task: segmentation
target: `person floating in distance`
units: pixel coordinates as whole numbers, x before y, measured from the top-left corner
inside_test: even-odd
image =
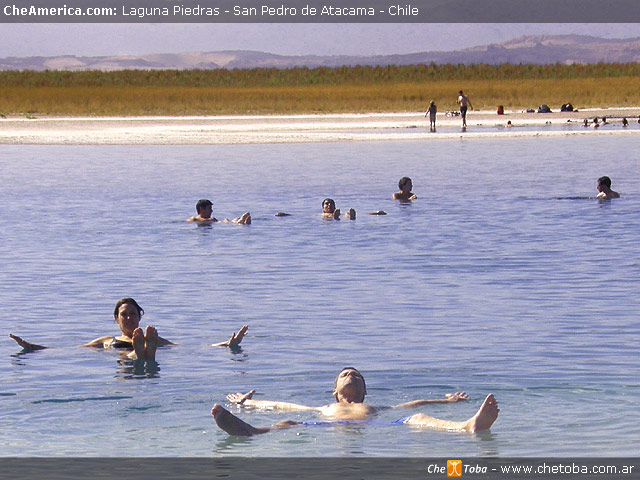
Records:
[[[322,203],[322,211],[321,216],[326,219],[331,219],[339,220],[341,216],[341,212],[340,209],[336,209],[335,201],[330,198],[325,198]],[[343,215],[343,216],[352,220],[356,220],[356,211],[351,207],[347,213]]]
[[[616,198],[620,198],[620,193],[611,190],[611,179],[607,176],[602,176],[597,180],[597,184],[596,186],[599,193],[597,194],[596,199],[604,199],[606,200]]]
[[[398,187],[400,191],[393,194],[392,197],[393,200],[399,200],[404,202],[411,201],[417,199],[417,195],[416,195],[411,191],[413,186],[411,178],[407,177],[402,177],[398,183]]]
[[[196,204],[197,215],[189,218],[186,222],[211,223],[215,223],[219,221],[216,218],[212,216],[212,202],[207,199],[201,199]],[[247,225],[251,224],[251,216],[249,212],[245,212],[241,217],[237,217],[230,221],[226,219],[221,220],[220,223],[231,223]]]

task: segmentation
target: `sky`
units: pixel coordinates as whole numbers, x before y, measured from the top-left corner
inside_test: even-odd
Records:
[[[591,35],[606,38],[623,38],[640,37],[640,24],[362,24],[128,24],[5,24],[0,24],[0,57],[52,56],[63,55],[88,56],[133,55],[156,53],[206,52],[226,50],[251,50],[284,55],[375,55],[402,54],[426,51],[448,51],[506,41],[525,35],[554,34],[574,34]]]

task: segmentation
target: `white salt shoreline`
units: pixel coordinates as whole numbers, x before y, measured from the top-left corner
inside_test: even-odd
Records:
[[[430,139],[553,136],[582,135],[640,135],[639,128],[622,129],[621,117],[626,117],[633,126],[637,125],[640,108],[614,108],[610,109],[585,109],[578,112],[570,112],[543,114],[514,112],[498,115],[494,112],[482,111],[468,112],[468,130],[460,132],[461,118],[440,113],[437,119],[438,133],[428,132],[429,123],[423,112],[351,114],[248,116],[235,115],[194,117],[54,117],[33,118],[15,117],[0,119],[0,144],[45,145],[194,145],[364,141],[405,141]],[[597,116],[612,118],[611,124],[597,129],[581,127],[584,118],[592,119]],[[555,130],[551,127],[574,125],[571,130]],[[503,128],[510,119],[515,128]]]

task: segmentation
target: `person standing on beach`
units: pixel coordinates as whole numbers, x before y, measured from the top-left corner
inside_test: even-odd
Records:
[[[472,105],[468,97],[464,94],[462,90],[460,90],[457,102],[460,106],[460,111],[462,119],[462,128],[466,128],[467,124],[466,123],[466,119],[467,109],[469,108],[473,109]]]
[[[436,119],[437,107],[434,101],[432,99],[425,115],[425,118],[428,114],[429,115],[430,121],[430,132],[435,132],[436,130]]]

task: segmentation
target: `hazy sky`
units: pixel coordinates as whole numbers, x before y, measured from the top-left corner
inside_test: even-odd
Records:
[[[69,55],[86,56],[231,50],[252,50],[287,55],[317,54],[322,55],[368,55],[406,53],[434,50],[453,50],[492,43],[499,43],[522,35],[575,33],[610,38],[640,37],[640,24],[566,24],[0,24],[0,57],[8,57]]]

